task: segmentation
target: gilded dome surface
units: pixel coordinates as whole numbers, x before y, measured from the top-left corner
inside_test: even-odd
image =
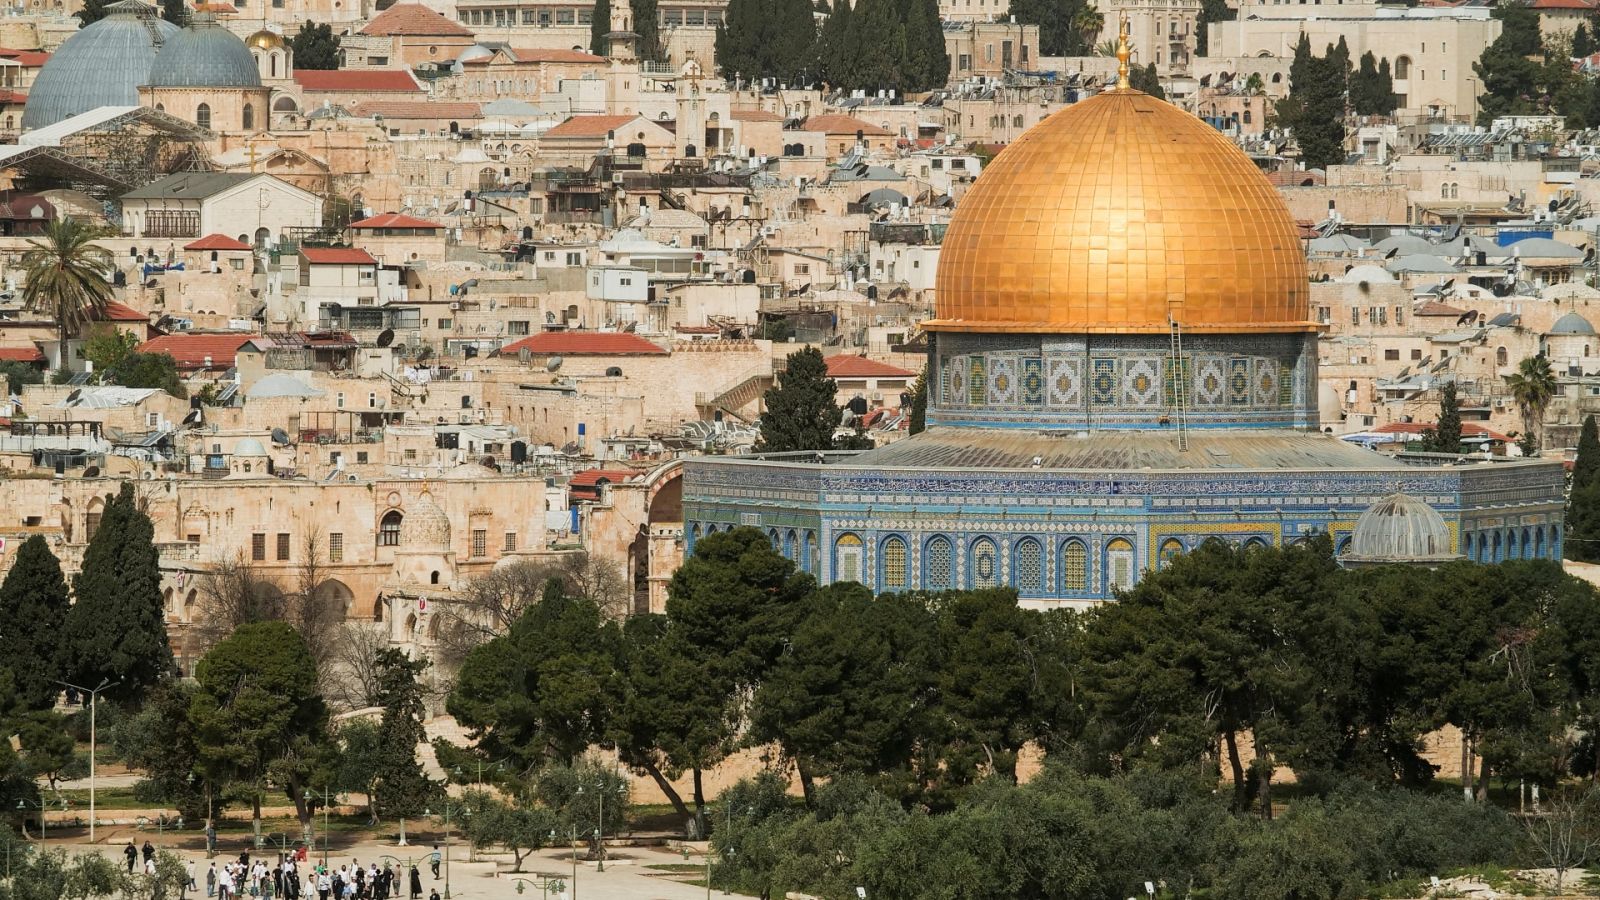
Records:
[[[275,32],[263,29],[253,33],[245,41],[247,48],[265,50],[280,49],[285,47],[285,41],[283,37]]]
[[[924,324],[931,330],[987,332],[1144,333],[1167,330],[1170,315],[1188,332],[1311,332],[1308,279],[1297,227],[1274,187],[1248,158],[1224,136],[1194,116],[1141,92],[1120,88],[1069,106],[1031,129],[994,159],[961,201],[942,245],[937,280],[936,318]]]

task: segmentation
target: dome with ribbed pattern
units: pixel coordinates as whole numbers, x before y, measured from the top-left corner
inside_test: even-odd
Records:
[[[260,74],[254,58],[244,41],[222,26],[210,14],[196,14],[192,24],[167,40],[152,64],[147,84],[153,87],[261,87]]]
[[[138,86],[148,83],[151,66],[163,44],[181,30],[158,16],[156,8],[134,0],[121,0],[106,7],[107,15],[68,38],[44,65],[30,89],[22,120],[23,130],[47,127],[75,115],[108,106],[139,106]]]

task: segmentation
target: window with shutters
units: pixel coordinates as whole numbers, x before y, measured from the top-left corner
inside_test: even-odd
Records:
[[[487,531],[483,529],[474,529],[471,533],[471,556],[475,558],[481,558],[486,556],[487,536]]]
[[[504,535],[503,552],[516,552],[518,540],[516,532],[506,532]]]
[[[289,533],[278,533],[276,536],[276,559],[279,561],[288,561],[290,558],[290,543],[291,537]]]
[[[253,561],[265,561],[266,557],[266,535],[263,533],[254,533],[251,539],[251,557]]]
[[[334,532],[329,534],[328,543],[328,554],[330,562],[342,562],[344,558],[344,547],[343,534],[340,532]]]

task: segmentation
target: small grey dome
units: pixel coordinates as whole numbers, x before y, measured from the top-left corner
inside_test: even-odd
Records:
[[[266,457],[268,453],[260,440],[252,437],[245,437],[236,442],[233,452],[234,457]]]
[[[1552,326],[1549,335],[1595,335],[1596,331],[1594,327],[1587,319],[1575,312],[1570,312],[1558,318]]]
[[[261,87],[261,80],[255,60],[244,42],[206,14],[197,14],[192,25],[167,38],[151,67],[146,85],[156,87]]]
[[[147,83],[152,63],[163,43],[181,30],[158,16],[155,8],[134,0],[121,0],[106,7],[108,15],[69,37],[44,65],[30,88],[21,123],[24,130],[46,127],[75,115],[108,106],[139,106],[137,87]]]
[[[1349,547],[1344,556],[1346,562],[1360,564],[1407,563],[1438,563],[1459,557],[1451,551],[1450,531],[1442,516],[1430,506],[1417,498],[1401,493],[1395,493],[1368,507],[1358,518]]]

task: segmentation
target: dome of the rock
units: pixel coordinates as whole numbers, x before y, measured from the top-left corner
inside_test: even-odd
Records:
[[[1168,329],[1170,316],[1189,332],[1286,332],[1311,330],[1308,279],[1297,227],[1276,189],[1241,150],[1220,132],[1188,113],[1139,91],[1119,89],[1068,106],[1024,134],[988,165],[962,200],[944,239],[937,277],[936,318],[925,325],[936,331],[1079,333],[1148,333]]]

